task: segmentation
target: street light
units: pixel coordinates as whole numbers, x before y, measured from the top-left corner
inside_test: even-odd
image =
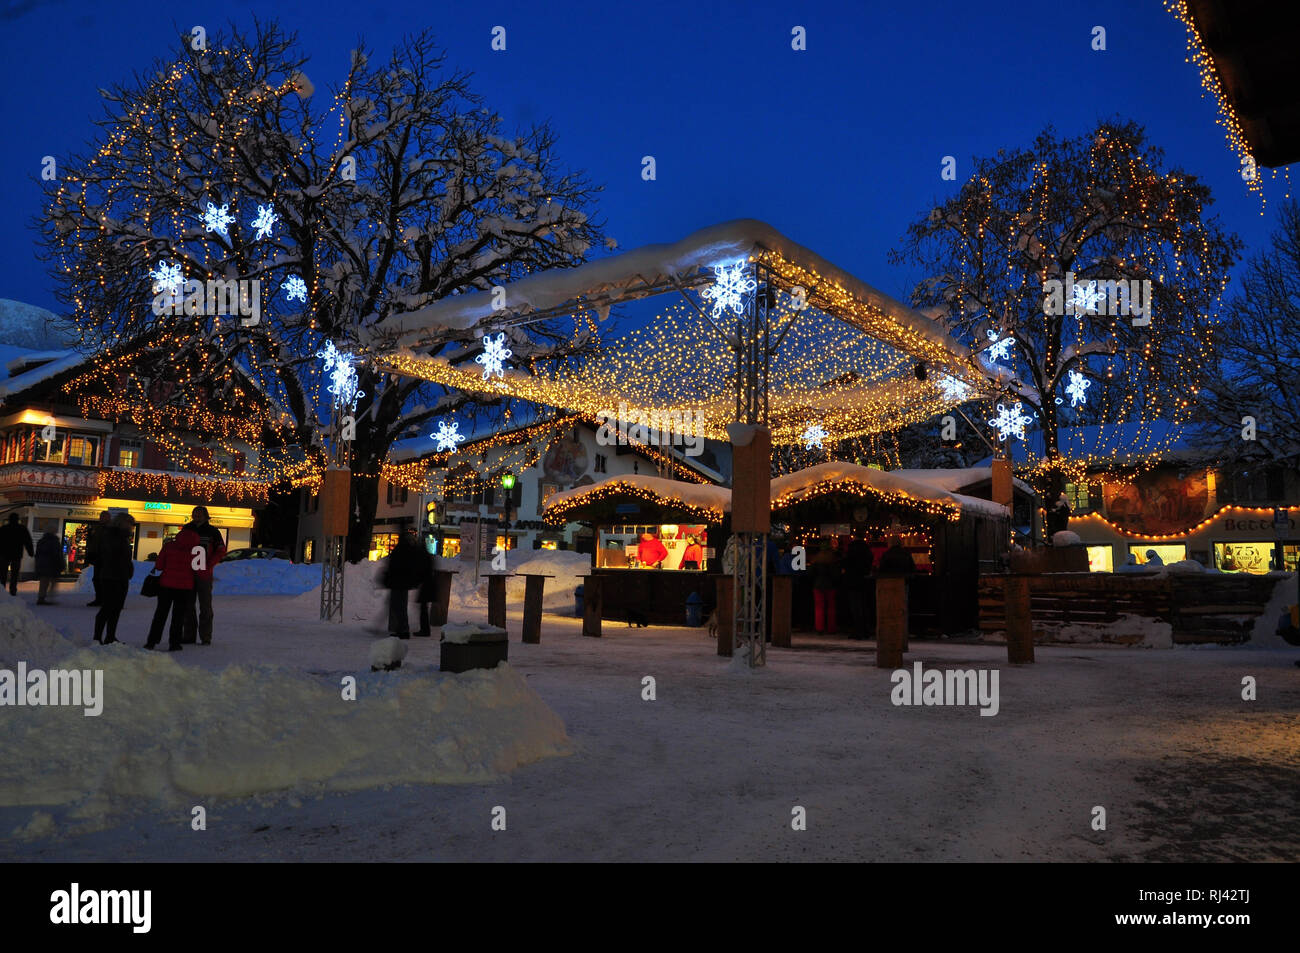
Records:
[[[505,541],[505,549],[509,548],[510,509],[512,502],[512,492],[517,480],[513,473],[507,472],[502,475],[500,481],[501,485],[505,491],[503,528]]]

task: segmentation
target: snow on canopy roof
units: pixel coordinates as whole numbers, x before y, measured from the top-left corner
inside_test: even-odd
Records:
[[[929,484],[899,476],[896,472],[886,471],[847,462],[831,461],[773,479],[770,487],[774,509],[781,508],[822,495],[846,484],[880,495],[902,497],[897,501],[903,503],[914,502],[921,509],[948,515],[953,519],[960,513],[961,503],[952,493]]]
[[[888,296],[793,241],[764,222],[743,218],[702,229],[674,243],[650,245],[568,269],[552,269],[505,285],[506,308],[494,308],[494,294],[484,291],[446,297],[425,307],[377,321],[368,329],[367,342],[392,349],[415,348],[449,330],[464,331],[481,324],[494,328],[540,320],[589,308],[605,315],[611,305],[714,281],[709,267],[742,259],[762,258],[767,264],[793,266],[791,273],[776,276],[789,286],[800,282],[804,274],[814,279],[805,288],[810,305],[854,324],[840,301],[823,297],[823,284],[837,285],[853,299],[886,316],[899,332],[889,343],[949,365],[973,366],[968,350],[927,317]]]
[[[992,479],[992,466],[976,466],[976,467],[945,469],[898,469],[890,472],[900,477],[920,483],[924,483],[956,495],[958,491],[984,481]],[[1027,494],[1033,495],[1034,491],[1031,486],[1017,478],[1013,478],[1014,485]]]
[[[563,517],[577,507],[599,502],[611,497],[628,496],[661,506],[682,509],[701,519],[713,522],[721,521],[731,506],[731,490],[727,487],[697,484],[638,474],[607,477],[599,482],[555,493],[547,501],[543,508],[544,519],[551,523],[568,521]]]

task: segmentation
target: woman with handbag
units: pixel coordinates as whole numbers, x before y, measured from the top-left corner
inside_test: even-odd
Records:
[[[129,514],[119,513],[112,521],[99,529],[96,536],[96,554],[93,576],[100,607],[94,619],[94,642],[104,644],[116,643],[116,629],[134,570],[131,548],[131,527],[134,521]]]
[[[187,527],[182,529],[173,539],[165,543],[158,555],[154,566],[160,573],[159,580],[158,604],[154,614],[145,648],[154,649],[160,640],[170,610],[171,618],[168,651],[181,651],[184,623],[192,609],[195,592],[195,571],[192,564],[195,549],[203,550],[199,535]]]

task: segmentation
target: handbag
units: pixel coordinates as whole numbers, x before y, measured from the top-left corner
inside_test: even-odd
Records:
[[[160,593],[160,573],[152,572],[146,576],[142,582],[141,595],[147,597],[157,597]]]

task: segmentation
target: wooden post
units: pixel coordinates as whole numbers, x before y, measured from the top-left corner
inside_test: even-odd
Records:
[[[1024,574],[1010,574],[1005,577],[1005,621],[1007,640],[1008,661],[1013,665],[1035,662],[1029,584],[1029,576]]]
[[[449,601],[452,577],[457,571],[435,570],[433,582],[433,591],[434,599],[430,607],[430,627],[446,625],[448,618]]]
[[[488,574],[488,625],[506,628],[506,574]]]
[[[545,579],[554,577],[541,574],[525,574],[526,582],[522,634],[522,642],[532,644],[540,644],[540,629]]]
[[[735,579],[732,575],[723,574],[716,577],[717,655],[730,658],[733,654],[733,599]]]
[[[594,575],[585,576],[583,584],[584,590],[584,612],[582,630],[582,636],[601,638],[602,634],[601,626],[602,612],[602,605],[601,578]]]
[[[900,576],[877,576],[876,584],[876,667],[894,669],[902,667],[907,625],[906,607],[906,579]]]
[[[792,577],[788,575],[774,575],[768,578],[773,587],[772,614],[772,644],[778,647],[791,648]]]

